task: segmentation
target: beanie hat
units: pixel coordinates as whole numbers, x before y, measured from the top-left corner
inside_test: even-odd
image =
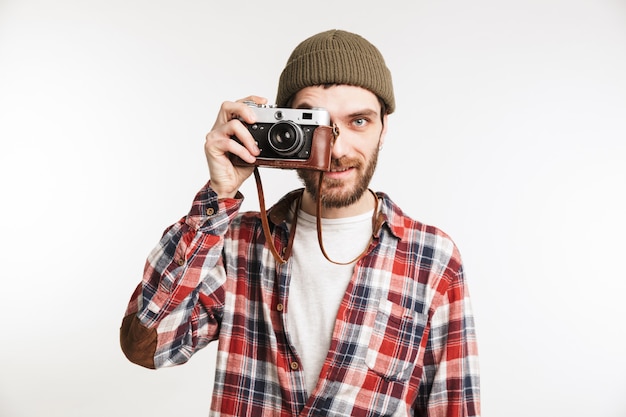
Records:
[[[367,40],[356,34],[340,30],[329,30],[312,36],[300,43],[294,50],[290,56],[279,80],[276,105],[280,107],[285,107],[294,94],[303,88],[311,86],[326,84],[344,84],[362,87],[372,92],[384,102],[387,108],[387,113],[392,113],[395,109],[395,102],[391,74],[379,50]]]

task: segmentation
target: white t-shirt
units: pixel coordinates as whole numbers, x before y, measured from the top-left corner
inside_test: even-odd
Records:
[[[317,383],[320,371],[328,353],[338,310],[353,273],[354,263],[347,265],[339,265],[329,262],[322,253],[318,243],[316,218],[299,210],[292,252],[293,268],[289,289],[287,313],[287,326],[303,367],[308,392],[310,396]],[[324,248],[330,259],[337,262],[347,262],[358,256],[369,243],[372,232],[372,210],[364,214],[348,218],[334,219],[322,219],[322,233]]]

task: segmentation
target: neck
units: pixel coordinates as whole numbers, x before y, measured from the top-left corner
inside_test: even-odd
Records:
[[[368,190],[354,203],[348,206],[342,207],[322,207],[321,218],[340,218],[356,216],[368,212],[376,207],[375,196],[372,192]],[[301,207],[306,213],[315,216],[317,211],[317,202],[313,196],[305,190],[302,197]]]

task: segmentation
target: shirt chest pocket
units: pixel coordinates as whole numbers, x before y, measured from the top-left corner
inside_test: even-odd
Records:
[[[412,374],[420,349],[421,342],[427,325],[427,315],[416,313],[386,299],[381,305],[377,313],[366,353],[365,362],[369,369],[388,379],[402,381],[407,380]]]

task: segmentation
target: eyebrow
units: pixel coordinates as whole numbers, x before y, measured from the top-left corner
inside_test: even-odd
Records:
[[[362,116],[378,116],[379,113],[377,111],[369,109],[362,109],[364,110],[357,111],[348,115],[349,118],[352,118]]]

